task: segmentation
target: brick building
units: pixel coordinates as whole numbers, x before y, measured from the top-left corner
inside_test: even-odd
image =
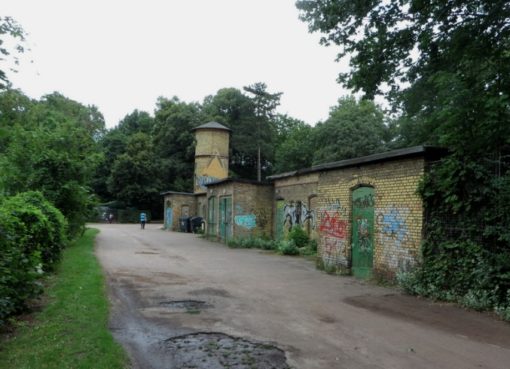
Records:
[[[428,164],[444,155],[444,151],[437,148],[420,146],[330,163],[268,177],[269,182],[261,183],[252,181],[228,178],[228,150],[230,130],[214,121],[196,128],[195,182],[194,193],[181,193],[169,191],[165,193],[165,223],[167,229],[178,230],[178,217],[198,215],[204,218],[208,236],[225,241],[232,237],[267,236],[282,240],[291,228],[297,226],[304,228],[312,239],[318,242],[318,261],[325,268],[355,275],[362,278],[378,277],[392,279],[399,270],[406,270],[414,265],[418,259],[423,230],[424,217],[422,200],[417,191],[419,182],[427,170]]]

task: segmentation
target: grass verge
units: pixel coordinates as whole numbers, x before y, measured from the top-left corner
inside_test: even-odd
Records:
[[[51,277],[45,296],[48,301],[40,313],[34,313],[30,323],[17,323],[18,327],[12,338],[0,340],[0,368],[35,369],[120,369],[128,366],[127,356],[118,343],[115,342],[107,327],[109,305],[106,295],[102,271],[93,253],[95,236],[99,231],[89,228],[80,239],[65,250],[57,274]]]

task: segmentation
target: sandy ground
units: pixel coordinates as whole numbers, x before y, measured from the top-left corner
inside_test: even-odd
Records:
[[[162,231],[159,225],[148,224],[143,231],[138,225],[97,224],[92,226],[101,230],[97,238],[96,253],[105,271],[112,305],[110,327],[116,338],[130,354],[134,368],[292,368],[308,369],[323,368],[446,368],[450,369],[487,368],[510,369],[510,325],[491,316],[403,295],[396,290],[377,286],[349,277],[331,276],[316,270],[313,263],[301,258],[280,256],[258,250],[236,250],[200,238],[196,235]],[[237,346],[245,347],[244,356],[234,356]],[[284,354],[285,363],[278,362],[278,353]],[[274,365],[263,363],[274,356]]]

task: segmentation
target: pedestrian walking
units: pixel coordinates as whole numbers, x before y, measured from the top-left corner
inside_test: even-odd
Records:
[[[145,228],[145,224],[147,219],[146,213],[145,212],[141,212],[140,215],[141,230]]]

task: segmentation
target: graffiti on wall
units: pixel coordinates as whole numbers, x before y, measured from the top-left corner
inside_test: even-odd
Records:
[[[357,226],[358,240],[359,248],[361,252],[370,252],[372,249],[372,242],[370,236],[369,222],[368,219],[364,218],[360,218],[356,220],[357,222]]]
[[[313,230],[315,227],[315,214],[313,209],[309,209],[302,201],[291,201],[283,206],[283,224],[289,229],[295,225],[304,226],[308,222]]]
[[[201,188],[205,190],[207,185],[211,183],[215,182],[219,180],[219,178],[212,176],[204,175],[198,176],[197,174],[196,178],[195,183],[196,181],[196,186]]]
[[[356,198],[353,203],[353,207],[355,207],[361,209],[366,208],[370,208],[374,207],[375,203],[374,197],[371,193],[362,197]]]
[[[234,218],[235,224],[239,226],[250,230],[256,227],[257,225],[257,218],[255,214],[247,214],[243,215],[235,215]]]
[[[324,205],[317,210],[318,219],[322,250],[321,256],[325,265],[341,265],[348,266],[348,254],[346,238],[347,236],[347,210],[338,198],[327,198],[322,201]]]
[[[347,256],[347,252],[345,244],[345,240],[341,240],[337,238],[331,237],[322,237],[322,259],[324,264],[329,266],[334,265],[342,265],[347,266],[348,262]]]
[[[346,235],[347,224],[346,220],[342,219],[340,213],[336,211],[331,211],[325,210],[321,212],[321,218],[320,222],[319,231],[324,235],[341,239],[345,239]]]
[[[410,209],[406,207],[401,207],[391,206],[386,208],[377,210],[376,222],[378,226],[380,240],[382,247],[383,257],[386,259],[389,266],[395,269],[406,270],[410,269],[415,263],[414,248],[409,236],[409,226],[412,221],[410,214]]]

